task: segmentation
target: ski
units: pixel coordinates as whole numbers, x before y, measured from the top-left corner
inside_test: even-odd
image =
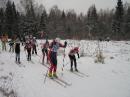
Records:
[[[65,88],[67,87],[67,84],[66,84],[59,80],[56,79],[58,78],[49,78],[51,79],[57,83]]]
[[[31,60],[29,61],[27,62],[29,63],[36,64]]]
[[[68,72],[72,72],[71,73],[83,78],[84,77],[88,77],[90,76],[86,74],[79,71],[70,71]]]
[[[46,75],[43,76],[45,76],[49,79],[53,81],[54,82],[55,82],[59,85],[65,88],[66,88],[67,85],[60,81],[56,80],[56,78],[51,77],[53,78],[51,78]]]
[[[54,78],[59,81],[60,81],[66,85],[69,86],[73,85],[71,84],[73,83],[68,83],[68,82],[60,78]]]
[[[89,75],[84,73],[80,71],[76,72],[86,77],[89,77]]]
[[[35,64],[32,60],[28,61],[30,62],[34,64]]]
[[[74,72],[70,71],[72,73],[78,76],[78,77],[82,77],[83,78],[85,76],[77,72],[73,71]]]

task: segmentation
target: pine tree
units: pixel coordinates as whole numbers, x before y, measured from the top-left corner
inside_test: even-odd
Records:
[[[87,22],[86,26],[90,32],[87,34],[92,37],[93,37],[97,38],[96,37],[98,34],[98,18],[97,11],[95,5],[93,5],[89,8],[87,16],[87,21],[85,22]],[[91,32],[90,30],[91,28]]]
[[[3,33],[8,33],[9,36],[12,36],[13,32],[12,28],[14,27],[12,26],[14,19],[13,14],[12,5],[11,1],[8,1],[6,5],[5,16],[6,20],[5,21],[6,28],[6,32]]]
[[[4,20],[5,22],[4,12],[3,8],[0,8],[0,36],[3,34],[4,30]]]
[[[12,4],[13,17],[14,18],[13,21],[13,28],[12,29],[15,34],[20,34],[19,31],[19,24],[18,26],[19,22],[19,13],[16,9],[14,2]]]
[[[68,38],[66,37],[70,35],[67,35],[66,30],[67,29],[66,22],[67,18],[66,20],[66,12],[65,14],[64,9],[61,14],[61,20],[59,21],[60,23],[60,28],[62,36],[62,38]],[[67,32],[68,32],[68,31],[67,30]]]
[[[114,34],[113,33],[113,38],[115,35],[116,39],[122,38],[119,36],[122,36],[123,20],[123,17],[124,13],[123,4],[121,0],[118,0],[115,13],[114,16],[112,27],[112,30]]]
[[[57,8],[59,7],[55,6],[53,7],[52,7],[48,16],[48,27],[49,35],[50,33],[51,37],[55,38],[53,37],[59,37],[61,29],[60,31],[60,25],[61,11]]]
[[[125,35],[127,39],[130,39],[130,5],[127,10],[127,12],[125,20]]]
[[[40,19],[39,29],[37,29],[41,32],[44,32],[44,38],[46,38],[47,40],[48,36],[47,33],[48,35],[47,31],[48,33],[47,28],[47,19],[48,17],[45,9],[44,9]]]
[[[47,15],[46,10],[44,10],[41,16],[40,21],[39,30],[42,31],[47,32]]]
[[[36,18],[36,15],[34,9],[34,1],[32,0],[22,0],[22,2],[21,2],[25,11],[25,13],[26,15],[21,16],[20,25],[21,27],[19,28],[23,30],[20,31],[22,31],[24,35],[31,35],[29,34],[34,35],[35,35],[37,31],[38,27],[38,22]]]

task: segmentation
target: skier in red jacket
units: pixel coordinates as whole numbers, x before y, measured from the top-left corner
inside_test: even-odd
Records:
[[[74,47],[76,48],[71,49],[69,53],[70,63],[71,61],[71,66],[70,71],[74,72],[73,71],[73,64],[74,62],[75,71],[78,71],[77,66],[77,64],[75,54],[77,54],[79,59],[79,48],[78,47]]]

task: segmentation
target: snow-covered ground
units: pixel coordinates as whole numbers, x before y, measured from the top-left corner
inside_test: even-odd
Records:
[[[130,41],[119,41],[101,42],[100,44],[100,48],[102,51],[105,58],[104,62],[106,62],[104,64],[100,63],[96,63],[94,62],[97,49],[97,42],[95,41],[76,41],[68,40],[68,46],[66,49],[66,56],[64,60],[64,67],[62,70],[63,62],[63,54],[59,54],[58,59],[58,68],[57,73],[60,79],[62,79],[72,85],[64,87],[56,82],[48,78],[45,79],[45,75],[48,69],[49,68],[47,68],[41,64],[42,56],[40,42],[42,42],[43,41],[39,41],[38,50],[38,56],[34,55],[32,57],[32,62],[28,62],[26,58],[26,53],[23,48],[24,48],[22,45],[21,52],[21,60],[22,64],[20,66],[15,63],[15,55],[14,53],[6,52],[5,51],[0,53],[0,97],[14,97],[13,94],[16,97],[130,97]],[[67,55],[69,51],[69,49],[73,48],[75,46],[80,46],[81,51],[83,51],[84,49],[85,56],[78,59],[77,58],[78,70],[84,74],[76,74],[72,73],[69,71],[70,67],[69,59]],[[60,51],[62,52],[62,48]]]

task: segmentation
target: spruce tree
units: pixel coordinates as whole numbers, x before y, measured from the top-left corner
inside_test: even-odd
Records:
[[[127,39],[130,39],[130,5],[127,10],[127,12],[125,20],[125,31],[124,32]]]
[[[19,24],[18,26],[19,22],[19,13],[16,9],[14,2],[12,4],[12,9],[13,15],[12,13],[13,17],[13,28],[12,29],[14,34],[20,34],[19,31]]]
[[[98,18],[97,11],[95,5],[93,5],[89,8],[87,16],[87,22],[86,20],[87,24],[86,26],[89,32],[88,35],[92,37],[96,38],[96,37],[98,34]]]
[[[34,35],[35,35],[37,31],[38,27],[37,28],[38,23],[36,17],[36,15],[34,9],[34,1],[32,0],[24,0],[22,1],[25,12],[26,15],[21,16],[20,25],[21,27],[19,28],[24,30],[20,30],[24,32],[22,33],[25,35],[31,35],[29,34]]]
[[[0,36],[3,34],[4,30],[4,22],[5,18],[4,17],[4,12],[3,8],[0,8]]]
[[[13,14],[12,5],[11,1],[8,1],[6,5],[5,16],[5,20],[6,18],[5,22],[5,26],[6,32],[3,33],[8,33],[9,36],[12,36],[13,34],[13,29],[12,31],[13,25],[12,26],[14,19]]]
[[[44,9],[42,14],[41,15],[39,27],[38,31],[39,29],[39,31],[44,33],[44,38],[48,38],[47,23],[47,14],[45,9]]]
[[[119,40],[120,39],[122,35],[123,21],[123,17],[124,13],[123,4],[121,0],[118,0],[115,13],[114,16],[112,28],[113,34],[113,39],[114,37]]]
[[[46,10],[44,10],[41,16],[40,21],[39,30],[42,31],[47,32],[47,15]]]

